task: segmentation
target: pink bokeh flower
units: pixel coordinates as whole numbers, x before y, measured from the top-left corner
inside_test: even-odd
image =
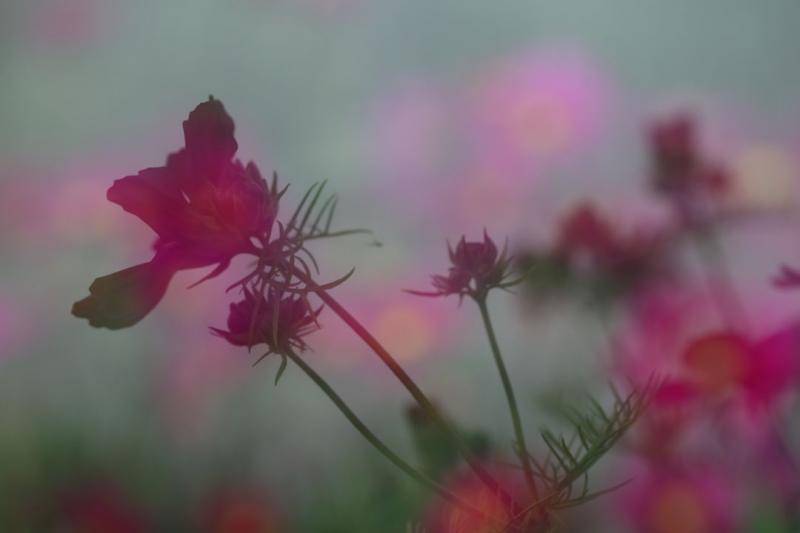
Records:
[[[467,511],[447,501],[438,499],[431,504],[426,513],[424,522],[426,530],[432,533],[490,533],[496,531],[509,523],[515,516],[512,508],[495,493],[491,491],[475,476],[463,471],[457,471],[444,483],[448,489],[459,498],[469,503],[482,513],[483,517]],[[501,486],[513,497],[519,499],[526,495],[526,490],[520,476],[515,476],[510,472],[489,466],[490,470]]]
[[[732,533],[737,530],[741,520],[742,510],[738,504],[739,496],[732,479],[721,470],[704,465],[662,464],[649,463],[639,466],[631,472],[632,481],[618,493],[617,499],[624,516],[636,532],[647,533]]]
[[[485,158],[505,170],[525,171],[550,158],[565,155],[584,145],[599,129],[608,105],[609,88],[598,68],[583,56],[573,53],[517,54],[485,69],[474,93],[473,107],[474,127],[469,130],[475,134],[473,149],[478,151],[479,159]]]
[[[69,489],[58,498],[57,523],[56,530],[97,533],[143,533],[150,530],[144,516],[134,503],[124,495],[118,487],[105,483],[96,483],[85,486],[81,486]]]
[[[640,295],[632,302],[630,322],[619,331],[614,340],[616,371],[642,385],[653,373],[665,379],[641,425],[641,429],[653,431],[651,442],[668,443],[693,422],[707,415],[722,415],[742,431],[764,428],[784,399],[800,382],[800,326],[794,322],[771,330],[766,334],[744,334],[728,327],[703,294],[674,287],[661,287]]]
[[[272,502],[262,492],[247,488],[230,488],[219,490],[205,502],[199,517],[200,530],[209,533],[282,533],[286,531],[284,521]]]

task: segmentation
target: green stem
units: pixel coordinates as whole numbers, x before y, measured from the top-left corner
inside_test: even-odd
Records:
[[[731,275],[724,260],[722,247],[713,229],[707,228],[694,235],[694,242],[700,254],[706,270],[706,282],[723,320],[729,327],[734,328],[738,327],[747,332],[749,328],[749,321],[745,307],[735,288]]]
[[[291,273],[302,281],[335,313],[340,317],[351,330],[363,340],[392,372],[408,391],[414,399],[440,428],[451,436],[460,454],[476,475],[493,494],[497,494],[502,501],[516,511],[519,507],[511,496],[481,465],[473,455],[456,430],[439,412],[428,398],[399,364],[369,331],[354,317],[327,291],[322,288],[309,276],[299,269],[294,268]]]
[[[487,297],[484,293],[474,298],[479,308],[491,349],[505,393],[517,442],[516,452],[522,463],[524,474],[532,494],[534,501],[538,500],[537,488],[529,453],[527,449],[524,433],[514,392],[499,346],[489,313],[487,302]]]
[[[484,519],[487,518],[484,513],[420,472],[402,459],[389,448],[367,427],[323,378],[300,357],[290,349],[286,349],[285,354],[299,367],[303,370],[328,397],[361,435],[381,454],[401,470],[416,481],[437,493],[444,498],[469,512],[477,515]]]

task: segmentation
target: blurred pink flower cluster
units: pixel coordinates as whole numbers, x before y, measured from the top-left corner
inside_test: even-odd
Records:
[[[375,169],[385,194],[399,199],[406,216],[410,210],[451,232],[476,231],[491,218],[492,231],[503,233],[518,229],[528,216],[529,202],[544,174],[555,164],[584,150],[600,131],[611,100],[610,84],[590,60],[577,53],[524,53],[486,65],[474,75],[460,82],[419,81],[386,96],[378,105],[374,115]]]

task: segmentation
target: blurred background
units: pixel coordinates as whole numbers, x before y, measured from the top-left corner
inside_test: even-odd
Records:
[[[713,287],[734,288],[750,319],[749,334],[760,340],[791,325],[800,312],[800,294],[771,285],[782,264],[800,265],[796,203],[800,169],[800,69],[797,0],[620,1],[595,5],[533,1],[226,0],[219,1],[3,0],[0,5],[0,463],[0,531],[392,532],[423,526],[435,499],[403,477],[369,447],[304,375],[291,365],[276,388],[274,357],[252,368],[253,356],[208,334],[208,326],[224,326],[230,299],[222,290],[244,272],[239,261],[222,277],[186,291],[205,271],[180,272],[160,306],[137,327],[115,332],[90,328],[68,312],[94,278],[149,259],[153,233],[104,197],[113,180],[155,165],[182,146],[181,120],[210,94],[223,101],[235,122],[240,157],[291,184],[286,205],[290,208],[314,181],[325,179],[340,197],[335,226],[369,228],[375,233],[314,244],[324,280],[357,270],[335,293],[393,353],[443,409],[499,456],[511,457],[511,423],[476,308],[455,298],[422,299],[401,291],[429,287],[429,275],[447,270],[446,242],[488,234],[533,264],[563,244],[568,213],[589,200],[619,235],[672,235],[676,230],[674,202],[652,187],[653,122],[681,113],[693,116],[701,156],[724,170],[724,192],[717,192],[702,215],[714,234],[712,260],[688,238],[649,258],[672,267],[667,290],[584,296],[548,278],[489,301],[534,450],[545,450],[537,438],[539,426],[558,423],[558,404],[605,393],[607,381],[632,379],[616,348],[628,341],[646,356],[721,326]],[[591,481],[598,489],[634,477],[630,486],[565,515],[564,530],[624,532],[791,531],[798,472],[785,464],[770,470],[761,454],[766,426],[782,434],[780,461],[800,455],[796,404],[796,351],[792,349],[775,372],[792,378],[769,389],[768,415],[736,414],[726,429],[692,428],[692,446],[678,462],[643,460],[630,442],[602,461]],[[374,430],[406,457],[418,461],[405,391],[332,313],[322,312],[322,330],[310,337],[306,356]],[[695,518],[679,523],[653,516],[655,510]],[[643,299],[667,314],[652,318]],[[649,319],[667,340],[640,326]],[[598,222],[584,239],[598,239]],[[757,476],[746,465],[762,465]]]

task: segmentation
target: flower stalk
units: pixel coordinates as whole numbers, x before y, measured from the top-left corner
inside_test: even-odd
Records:
[[[390,370],[407,390],[413,398],[444,431],[451,435],[459,453],[476,475],[490,490],[501,498],[504,502],[516,509],[517,505],[509,493],[483,468],[453,426],[443,417],[430,400],[396,360],[364,326],[337,301],[330,293],[299,269],[295,269],[293,274],[304,283],[358,336],[363,340]]]
[[[323,392],[352,425],[377,451],[398,468],[414,480],[439,494],[443,498],[457,505],[463,509],[484,519],[486,518],[483,512],[464,500],[416,469],[397,455],[378,437],[374,434],[325,380],[307,363],[291,349],[287,349],[282,352],[305,373]]]
[[[515,450],[521,462],[527,483],[534,501],[538,500],[538,491],[530,456],[528,451],[523,428],[514,391],[502,355],[496,336],[488,308],[487,299],[488,294],[478,294],[474,299],[478,306],[494,360],[499,374],[506,397],[516,440]]]

